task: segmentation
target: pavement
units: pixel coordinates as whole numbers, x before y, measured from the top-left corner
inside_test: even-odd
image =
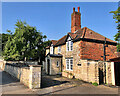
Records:
[[[49,96],[47,95],[61,94],[60,96],[64,94],[108,94],[108,95],[109,96],[109,94],[114,94],[118,94],[118,88],[116,87],[108,87],[103,85],[95,86],[91,84],[85,82],[81,80],[73,79],[69,79],[64,77],[56,76],[51,76],[43,75],[42,78],[42,82],[41,89],[29,89],[25,86],[18,81],[20,80],[18,80],[7,73],[1,70],[0,71],[0,87],[2,94],[12,94],[11,96],[15,95],[16,96],[16,94],[21,94],[23,96],[26,94],[28,94],[28,96],[33,95],[31,96],[36,96],[40,95],[45,96],[45,95]]]

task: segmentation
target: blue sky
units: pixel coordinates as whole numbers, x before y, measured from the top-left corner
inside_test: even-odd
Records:
[[[65,35],[69,32],[71,31],[71,14],[73,11],[73,7],[75,7],[77,12],[77,7],[80,6],[81,16],[81,27],[87,27],[98,33],[107,37],[113,40],[114,40],[114,38],[113,36],[117,33],[117,29],[116,28],[117,24],[115,24],[115,20],[113,20],[113,14],[109,13],[109,12],[117,9],[118,5],[118,3],[116,2],[93,2],[73,2],[75,3],[69,2],[55,2],[57,3],[49,2],[7,2],[3,2],[2,5],[2,30],[4,33],[8,29],[14,32],[15,24],[17,21],[18,20],[26,21],[29,25],[34,26],[39,30],[45,35],[47,35],[47,38],[51,40],[53,39],[56,40],[60,39],[61,37]]]

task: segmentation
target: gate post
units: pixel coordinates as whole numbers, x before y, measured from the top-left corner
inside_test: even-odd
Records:
[[[30,65],[30,70],[29,83],[29,88],[31,89],[36,88],[40,88],[41,86],[41,65]]]
[[[112,85],[115,85],[115,73],[114,66],[114,62],[111,62],[111,68],[112,80]]]

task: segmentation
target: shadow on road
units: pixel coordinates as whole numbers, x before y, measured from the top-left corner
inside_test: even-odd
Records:
[[[41,87],[42,88],[50,87],[63,84],[66,83],[70,82],[68,81],[64,81],[54,80],[54,76],[42,76]]]
[[[6,72],[4,71],[0,71],[0,85],[10,84],[11,83],[18,82],[20,81],[16,78],[12,76]]]

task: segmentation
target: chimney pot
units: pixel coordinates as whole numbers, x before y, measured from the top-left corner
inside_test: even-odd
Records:
[[[73,12],[75,12],[75,7],[73,7]]]
[[[80,12],[80,7],[78,7],[78,12]]]

